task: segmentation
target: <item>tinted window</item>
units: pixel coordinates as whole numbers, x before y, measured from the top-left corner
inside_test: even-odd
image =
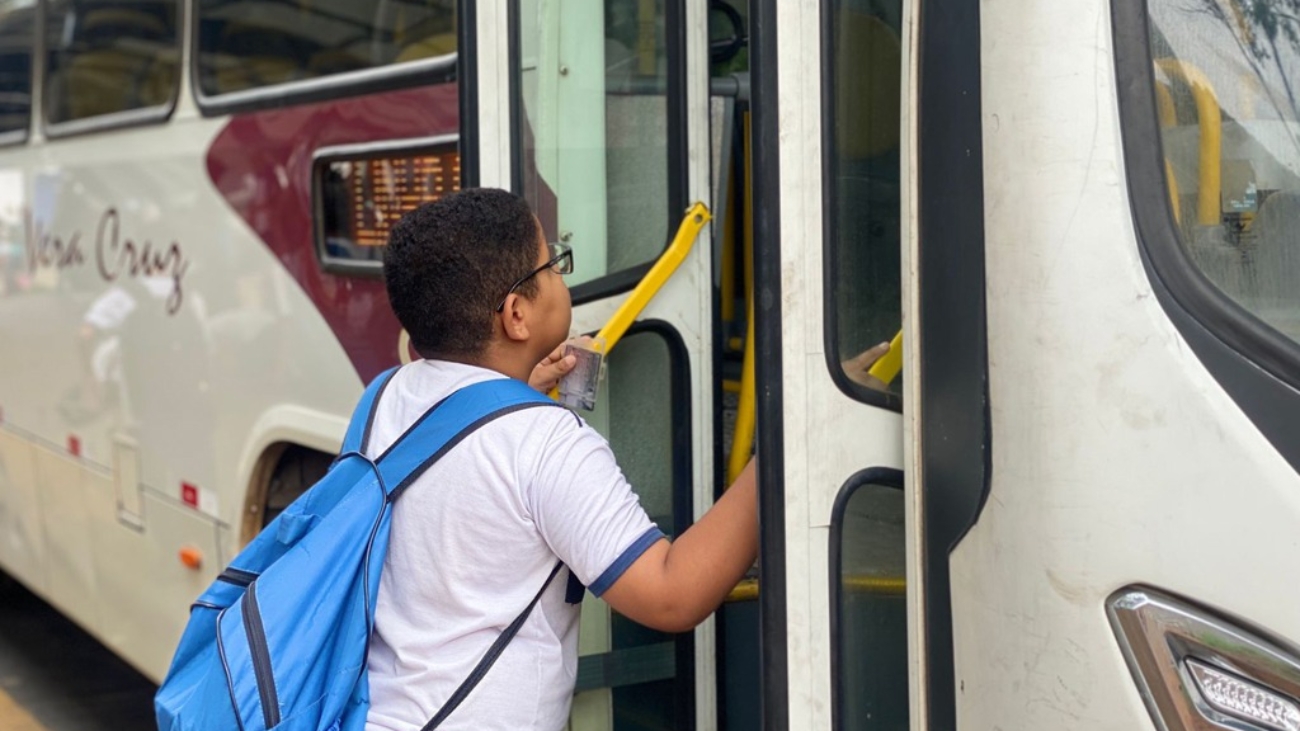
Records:
[[[673,537],[687,528],[691,510],[689,399],[685,387],[686,361],[680,345],[655,331],[634,332],[621,339],[609,355],[606,380],[602,383],[595,410],[583,414],[589,424],[606,436],[626,476],[647,513],[665,533]],[[693,698],[691,633],[673,635],[646,628],[610,610],[607,605],[588,594],[579,637],[581,655],[571,722],[571,728],[607,728],[620,729],[689,729],[694,718],[689,712]]]
[[[47,3],[46,36],[48,59],[45,106],[47,120],[53,124],[140,109],[160,107],[170,104],[177,94],[179,49],[178,27],[179,3],[167,0],[93,1],[84,0],[51,0]]]
[[[198,83],[204,95],[216,95],[445,56],[457,51],[455,0],[379,0],[373,3],[350,0],[199,0]]]
[[[901,55],[899,25],[901,2],[890,0],[869,3],[840,0],[823,4],[827,26],[824,71],[829,76],[830,116],[825,135],[828,224],[828,336],[837,366],[843,369],[850,390],[864,396],[873,390],[901,393],[900,379],[886,377],[887,384],[869,375],[858,356],[879,343],[890,341],[901,328],[899,139]]]
[[[0,0],[0,134],[27,130],[30,113],[31,67],[34,0]]]
[[[571,244],[576,269],[569,279],[570,287],[647,262],[662,252],[668,240],[668,160],[667,65],[664,0],[608,0],[603,3],[561,3],[521,0],[516,4],[521,28],[518,76],[522,116],[515,145],[522,155],[523,190],[551,239]]]
[[[836,625],[831,630],[836,639],[836,730],[906,731],[909,727],[907,620],[904,573],[905,560],[904,503],[901,482],[887,485],[868,482],[849,487],[836,509],[833,532],[839,538],[838,557],[835,608]]]
[[[1300,342],[1300,205],[1300,104],[1295,93],[1300,83],[1300,22],[1294,2],[1225,3],[1214,0],[1152,0],[1149,4],[1155,72],[1155,86],[1170,206],[1180,239],[1191,260],[1222,292],[1273,328]]]

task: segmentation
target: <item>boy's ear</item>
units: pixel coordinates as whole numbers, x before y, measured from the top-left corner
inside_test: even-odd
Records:
[[[512,293],[507,296],[502,312],[497,315],[507,341],[523,341],[528,339],[530,335],[528,326],[529,306],[529,301],[516,293]]]

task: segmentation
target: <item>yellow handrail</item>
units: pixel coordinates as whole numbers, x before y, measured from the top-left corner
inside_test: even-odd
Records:
[[[868,370],[868,374],[887,384],[891,383],[897,376],[903,367],[902,349],[903,333],[901,329],[891,341],[889,351],[875,362]]]
[[[906,581],[904,577],[859,575],[842,577],[841,586],[849,592],[874,594],[889,596],[901,596],[906,594]],[[756,579],[743,579],[726,597],[725,602],[731,603],[756,600],[760,593],[760,582]]]
[[[1163,58],[1156,61],[1156,66],[1169,76],[1183,80],[1190,88],[1196,105],[1200,135],[1199,154],[1199,188],[1197,196],[1197,223],[1203,226],[1221,225],[1221,171],[1222,125],[1221,109],[1212,85],[1207,76],[1194,65],[1176,58]]]
[[[726,484],[727,488],[736,480],[748,462],[754,442],[756,419],[755,331],[754,314],[752,195],[750,170],[751,152],[751,119],[747,111],[743,118],[743,232],[743,267],[746,308],[746,335],[744,345],[737,411],[729,457]]]
[[[681,264],[692,249],[695,241],[703,227],[713,217],[703,202],[696,202],[686,212],[675,236],[667,248],[622,304],[599,331],[596,338],[602,353],[607,356],[614,346],[623,336],[647,305]],[[559,398],[558,386],[551,389],[548,395],[555,400]]]
[[[747,332],[743,356],[738,406],[733,432],[733,440],[728,462],[727,486],[731,485],[739,476],[750,459],[755,432],[756,416],[755,338],[753,302],[750,297],[747,320]]]
[[[1170,128],[1177,124],[1176,109],[1172,94],[1168,85],[1162,82],[1157,82],[1156,86],[1157,106],[1159,122],[1162,130]],[[1172,209],[1176,224],[1181,224],[1181,204],[1178,186],[1174,171],[1167,155],[1165,161],[1165,172]]]
[[[605,354],[609,353],[648,304],[689,254],[699,233],[712,216],[706,205],[697,201],[687,211],[672,242],[628,297],[597,334],[597,341],[603,342]]]

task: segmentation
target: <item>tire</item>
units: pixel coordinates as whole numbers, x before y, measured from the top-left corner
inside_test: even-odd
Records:
[[[268,486],[266,503],[262,512],[264,527],[274,520],[278,515],[309,488],[324,476],[333,460],[333,456],[321,452],[292,444],[287,448],[277,464]]]

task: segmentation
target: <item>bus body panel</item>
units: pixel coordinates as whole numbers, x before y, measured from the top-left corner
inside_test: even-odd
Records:
[[[287,442],[326,452],[335,450],[363,381],[358,373],[398,363],[398,330],[378,282],[320,274],[310,225],[312,152],[327,144],[428,136],[455,122],[455,95],[444,90],[397,92],[396,108],[409,110],[396,135],[381,117],[349,118],[345,104],[278,113],[300,126],[278,129],[290,146],[265,146],[274,112],[223,118],[182,117],[167,124],[46,141],[0,151],[0,207],[10,240],[0,307],[2,340],[25,345],[0,349],[1,476],[0,511],[7,533],[0,563],[155,679],[164,673],[190,601],[241,546],[241,526],[251,481],[264,450]],[[138,485],[115,485],[122,441],[136,445],[126,456],[138,460]],[[267,175],[217,178],[213,172],[238,169],[243,155]],[[203,565],[196,571],[182,567],[176,552],[186,547],[199,549]],[[364,286],[379,294],[362,299],[349,293]],[[345,334],[358,331],[380,334],[367,339]]]
[[[1153,727],[1105,612],[1110,595],[1133,583],[1157,587],[1288,638],[1300,638],[1291,572],[1297,547],[1294,527],[1300,519],[1300,479],[1198,360],[1157,300],[1140,255],[1124,174],[1108,6],[1066,6],[985,3],[982,19],[990,386],[993,458],[989,500],[977,524],[951,555],[959,725],[971,728],[1128,729]]]

